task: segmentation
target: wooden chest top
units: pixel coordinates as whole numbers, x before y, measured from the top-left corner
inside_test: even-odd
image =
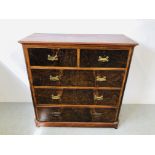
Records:
[[[131,46],[136,46],[137,44],[136,42],[129,38],[124,35],[118,34],[49,34],[35,33],[19,41],[19,43],[26,44],[49,44],[47,43],[54,44],[84,44],[105,45],[114,45]]]

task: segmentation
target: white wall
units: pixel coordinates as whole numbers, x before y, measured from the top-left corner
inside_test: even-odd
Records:
[[[130,72],[125,93],[123,103],[127,103],[148,104],[150,103],[155,104],[155,20],[0,20],[0,102],[26,102],[31,100],[26,71],[24,59],[21,46],[17,41],[26,36],[32,33],[38,32],[39,33],[99,33],[103,33],[124,34],[130,37],[139,43],[139,46],[135,48],[135,52],[133,56],[133,60],[131,65]]]

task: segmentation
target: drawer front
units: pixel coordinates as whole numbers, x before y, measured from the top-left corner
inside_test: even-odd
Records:
[[[40,48],[28,48],[28,50],[30,61],[30,65],[33,66],[62,66],[75,67],[77,64],[77,54],[76,49],[56,49]]]
[[[118,90],[92,90],[88,89],[84,90],[80,89],[40,89],[36,88],[35,90],[35,94],[36,98],[38,104],[58,104],[77,105],[117,105],[118,103],[119,95],[120,91]]]
[[[98,109],[80,108],[37,108],[38,115],[39,117],[39,121],[60,122],[114,122],[115,120],[116,113],[116,109]]]
[[[90,110],[92,118],[92,122],[103,122],[101,121],[106,122],[111,122],[115,121],[116,113],[116,109],[106,109],[94,108],[96,109],[92,109]]]
[[[124,73],[126,72],[122,71],[111,71],[105,70],[107,71],[95,71],[95,86],[106,87],[121,87],[122,85],[123,80],[124,76]]]
[[[124,75],[124,71],[107,71],[109,70],[103,71],[94,71],[76,70],[42,70],[38,70],[32,69],[32,73],[33,85],[38,86],[87,86],[94,87],[98,86],[105,87],[121,87]]]
[[[119,68],[125,68],[127,64],[128,52],[128,50],[102,50],[86,49],[81,49],[80,54],[80,66],[83,67],[102,67]]]

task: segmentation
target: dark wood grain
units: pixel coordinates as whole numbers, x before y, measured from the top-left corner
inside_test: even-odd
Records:
[[[124,71],[107,71],[109,70],[102,71],[104,70],[96,71],[77,70],[42,70],[36,69],[38,70],[32,69],[33,81],[33,85],[38,86],[88,86],[92,87],[90,86],[113,87],[121,87],[124,74]],[[61,77],[60,81],[51,81],[50,79],[50,75],[55,76]],[[101,77],[106,76],[106,81],[96,81],[96,77],[98,76]]]
[[[126,66],[128,55],[128,50],[103,50],[87,49],[81,49],[80,54],[81,52],[80,58],[81,56],[80,62],[80,66],[83,67],[107,67],[112,68],[116,67],[121,68],[125,68]],[[109,57],[108,60],[108,62],[102,62],[98,61],[99,57]]]
[[[81,89],[75,90],[77,89],[35,89],[36,99],[38,104],[55,104],[79,105],[112,105],[116,106],[118,104],[118,100],[120,91],[118,90],[93,90],[87,89],[85,90]],[[104,99],[100,100],[95,99],[95,95],[98,96],[103,96],[103,98]],[[51,95],[58,96],[60,95],[60,99],[52,99]]]
[[[115,121],[116,109],[99,109],[81,108],[37,108],[39,116],[39,121],[43,121],[48,122],[48,121],[57,122],[113,122]]]
[[[42,48],[28,48],[28,50],[30,61],[30,65],[35,66],[41,66],[39,65],[44,66],[67,66],[72,67],[77,66],[77,58],[76,49],[58,49]],[[58,60],[53,61],[49,60],[48,59],[48,55],[54,57],[56,55],[58,56]]]
[[[90,109],[91,116],[92,118],[92,122],[114,122],[116,118],[116,109],[106,109],[96,108],[94,109]]]

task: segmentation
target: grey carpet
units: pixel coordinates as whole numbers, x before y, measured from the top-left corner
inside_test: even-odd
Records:
[[[118,129],[108,128],[85,128],[57,127],[36,127],[34,121],[34,115],[32,103],[0,103],[0,134],[3,135],[33,135],[37,134],[50,135],[132,135],[130,134],[136,135],[134,134],[143,135],[150,135],[155,134],[155,105],[147,104],[123,104],[120,115],[120,121]]]

